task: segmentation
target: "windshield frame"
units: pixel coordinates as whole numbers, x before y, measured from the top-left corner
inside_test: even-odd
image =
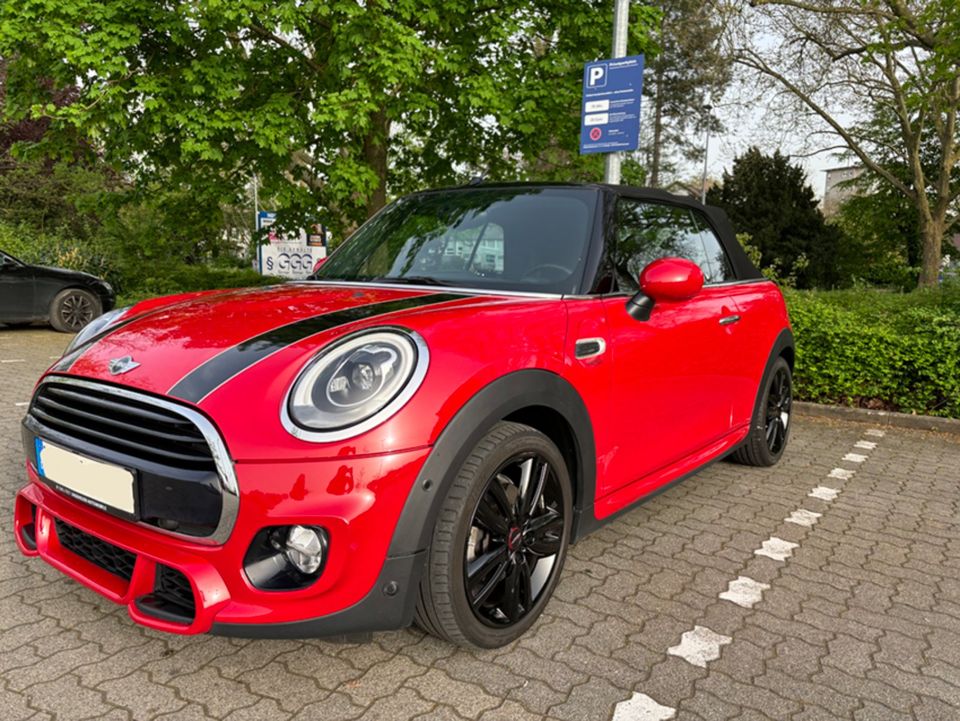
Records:
[[[505,183],[501,184],[483,184],[433,189],[409,194],[396,200],[443,193],[468,193],[489,190],[531,190],[546,189],[573,190],[581,192],[593,219],[587,228],[586,246],[574,278],[573,290],[569,292],[543,291],[492,287],[488,285],[459,284],[404,283],[388,279],[356,279],[326,278],[321,275],[327,263],[307,279],[311,283],[330,285],[367,286],[398,288],[425,289],[444,292],[457,291],[482,294],[552,298],[586,295],[590,293],[603,254],[603,236],[604,194],[600,186],[570,183]],[[342,252],[358,234],[394,205],[395,201],[381,209],[346,238],[328,258],[328,262]]]

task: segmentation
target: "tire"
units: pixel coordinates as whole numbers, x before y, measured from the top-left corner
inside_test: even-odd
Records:
[[[420,585],[415,619],[424,631],[458,645],[495,648],[509,644],[528,630],[542,613],[560,577],[569,542],[572,512],[572,493],[569,473],[560,450],[547,436],[528,426],[510,422],[500,422],[479,442],[461,468],[440,508]],[[479,563],[484,557],[492,562]]]
[[[54,297],[50,307],[50,323],[56,331],[68,333],[76,333],[102,313],[102,305],[100,299],[92,292],[79,288],[68,288],[61,291]]]
[[[732,455],[733,460],[744,465],[767,467],[776,464],[782,456],[788,442],[791,427],[792,395],[792,375],[788,362],[782,357],[777,357],[766,380],[761,399],[751,423],[750,431],[742,444]]]

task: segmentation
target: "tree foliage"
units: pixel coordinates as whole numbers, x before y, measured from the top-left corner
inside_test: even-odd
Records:
[[[657,53],[648,59],[644,88],[651,128],[642,149],[649,171],[650,186],[661,187],[665,176],[675,172],[677,159],[702,159],[701,139],[706,128],[715,133],[721,129],[719,122],[706,108],[720,99],[731,80],[732,57],[721,41],[724,28],[724,16],[719,2],[690,0],[660,0],[654,4],[662,12],[656,32]]]
[[[722,185],[709,189],[706,201],[725,210],[737,231],[751,235],[751,245],[760,252],[760,266],[775,269],[779,277],[794,277],[799,288],[832,287],[845,281],[841,259],[842,246],[839,231],[825,222],[812,189],[806,182],[804,169],[800,166],[791,164],[788,157],[776,152],[771,156],[764,155],[755,147],[735,159],[731,172],[724,172]]]
[[[955,173],[960,161],[960,133],[957,122],[960,109],[960,45],[956,39],[960,21],[960,4],[953,0],[751,0],[752,11],[743,10],[744,36],[737,51],[737,62],[757,72],[758,79],[768,81],[773,91],[785,92],[796,100],[796,114],[812,116],[879,179],[905,198],[914,209],[922,242],[920,286],[937,284],[945,236],[957,223],[956,201],[960,194],[960,181]],[[886,111],[895,117],[895,137],[869,132],[869,119]],[[894,152],[910,172],[905,179],[884,164],[883,155]],[[925,147],[934,149],[933,163],[924,162]],[[789,120],[796,127],[798,117]]]
[[[417,186],[455,182],[478,171],[493,177],[516,177],[519,168],[535,174],[599,174],[599,165],[576,154],[580,76],[583,61],[604,56],[609,40],[612,0],[417,1],[199,0],[188,3],[157,3],[152,0],[22,0],[5,4],[0,23],[0,55],[9,59],[6,108],[10,119],[49,118],[51,125],[42,150],[63,150],[62,139],[78,131],[91,138],[106,161],[140,184],[162,182],[188,191],[200,188],[223,201],[238,200],[252,173],[258,174],[264,192],[299,225],[307,216],[341,230],[355,225],[385,203],[387,194]],[[631,53],[647,50],[647,30],[657,13],[637,6],[632,11]],[[57,106],[51,89],[78,86],[77,102]]]

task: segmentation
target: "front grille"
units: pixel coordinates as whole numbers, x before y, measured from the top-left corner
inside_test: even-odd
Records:
[[[55,522],[57,536],[61,546],[73,553],[107,571],[127,581],[131,580],[136,559],[136,555],[82,531],[57,518]]]
[[[195,613],[195,604],[193,592],[189,580],[181,571],[158,563],[156,574],[154,596],[165,602],[183,610],[186,615],[192,617]]]
[[[106,385],[103,389],[51,381],[40,385],[28,413],[44,427],[67,436],[138,459],[182,470],[216,472],[216,464],[206,439],[200,429],[190,420],[172,410],[114,393]]]

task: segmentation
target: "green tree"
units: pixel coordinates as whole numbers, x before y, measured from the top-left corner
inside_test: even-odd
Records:
[[[673,173],[677,159],[702,159],[703,148],[700,142],[707,127],[715,133],[722,129],[718,121],[707,108],[719,99],[729,84],[731,77],[732,57],[723,47],[721,39],[724,28],[724,20],[720,2],[689,0],[660,0],[654,5],[662,12],[656,32],[657,52],[648,58],[644,89],[648,112],[652,117],[652,129],[642,150],[646,158],[649,184],[654,187],[661,187],[665,175]]]
[[[764,155],[755,147],[735,159],[731,172],[724,171],[722,185],[709,189],[706,201],[725,210],[738,233],[750,234],[752,245],[760,251],[761,266],[774,268],[780,277],[796,278],[797,287],[832,287],[847,281],[842,254],[848,252],[840,241],[840,233],[837,228],[826,224],[812,189],[806,182],[805,173],[801,166],[791,164],[788,157],[776,151],[772,156]]]
[[[736,52],[737,62],[756,71],[759,81],[769,83],[771,92],[786,91],[798,104],[789,121],[795,125],[803,114],[816,119],[882,182],[903,196],[914,209],[922,244],[919,286],[935,286],[938,281],[945,237],[959,221],[955,203],[960,196],[960,129],[957,122],[960,109],[960,3],[953,0],[752,0],[742,16],[745,28],[751,28]],[[895,116],[895,138],[891,146],[888,134],[861,133],[869,118],[886,109]],[[882,160],[891,150],[899,156],[909,171],[907,179],[888,168]],[[925,148],[934,148],[935,162],[924,162]]]
[[[546,149],[557,149],[550,163],[574,172],[582,163],[575,151],[581,62],[605,55],[609,40],[612,0],[426,1],[204,0],[172,4],[141,0],[22,0],[5,4],[0,23],[0,55],[9,59],[6,108],[9,118],[51,118],[45,149],[55,150],[62,135],[74,129],[91,138],[109,163],[137,181],[199,188],[227,203],[236,203],[254,171],[264,191],[298,226],[309,216],[343,231],[363,220],[385,203],[388,193],[418,185],[453,182],[479,170],[493,177],[516,176],[518,168],[532,168]],[[631,52],[643,52],[655,10],[633,8]],[[49,89],[79,83],[78,101],[60,108],[51,101]]]

